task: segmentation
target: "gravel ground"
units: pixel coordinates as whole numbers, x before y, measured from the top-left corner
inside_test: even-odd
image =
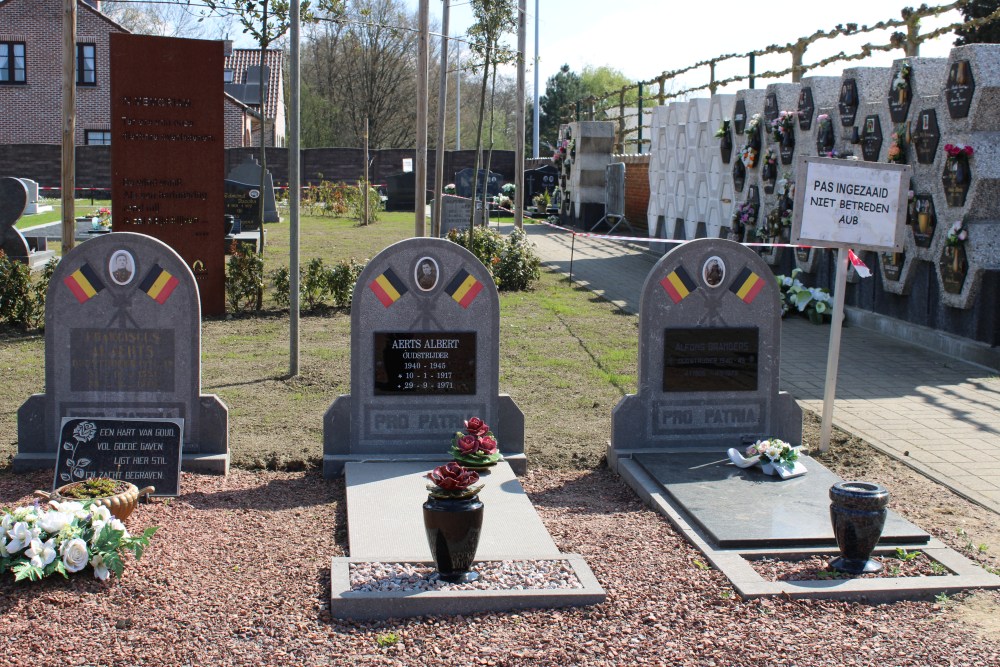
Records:
[[[8,575],[0,583],[0,665],[499,665],[865,665],[988,665],[1000,655],[1000,636],[985,631],[977,619],[996,617],[1000,595],[985,592],[962,601],[879,604],[738,599],[722,573],[695,565],[701,555],[608,470],[531,472],[523,481],[542,518],[561,550],[583,554],[609,595],[606,603],[588,608],[360,623],[332,621],[327,610],[330,556],[346,555],[346,527],[342,481],[324,481],[317,473],[234,472],[227,478],[183,474],[182,497],[141,506],[128,523],[134,533],[151,524],[162,526],[141,562],[129,562],[123,579],[104,583],[87,576],[16,585]],[[47,488],[49,473],[22,476],[0,473],[0,501],[27,503],[34,488]]]

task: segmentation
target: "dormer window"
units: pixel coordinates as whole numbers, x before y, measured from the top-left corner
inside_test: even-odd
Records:
[[[224,68],[224,83],[234,83],[234,70],[230,68]]]

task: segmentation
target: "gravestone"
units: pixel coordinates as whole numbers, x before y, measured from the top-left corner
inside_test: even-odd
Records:
[[[503,182],[503,175],[499,173],[490,171],[487,179],[487,173],[485,169],[480,169],[477,184],[477,195],[481,199],[485,183],[487,195],[494,196],[500,193]],[[469,167],[460,171],[455,174],[455,180],[456,194],[461,197],[472,198],[472,185],[474,170]]]
[[[523,414],[510,397],[499,393],[499,298],[493,280],[481,262],[464,248],[443,239],[413,238],[388,246],[366,266],[355,287],[351,310],[351,394],[339,396],[324,415],[324,476],[338,475],[347,461],[446,461],[453,434],[463,428],[463,421],[477,415],[493,428],[504,456],[514,470],[525,470]]]
[[[52,206],[46,205],[39,205],[38,198],[38,193],[39,187],[37,182],[31,179],[21,178],[19,180],[24,184],[27,190],[28,196],[27,204],[23,215],[32,215],[40,213],[52,211]]]
[[[723,455],[727,448],[775,436],[796,445],[801,442],[801,410],[790,395],[778,390],[780,350],[780,308],[778,288],[769,268],[756,253],[737,243],[719,239],[698,239],[671,250],[654,266],[643,287],[640,307],[638,393],[624,397],[613,410],[609,460],[627,457],[636,452],[670,449],[714,449]]]
[[[445,238],[452,229],[468,229],[472,206],[472,199],[448,195],[441,195],[442,199],[441,208],[440,238]],[[482,220],[481,204],[477,209],[475,224],[481,224]]]
[[[975,82],[969,60],[957,60],[950,65],[946,85],[945,96],[950,116],[955,119],[968,117],[975,89]]]
[[[231,213],[228,209],[228,202],[229,182],[234,182],[244,188],[256,188],[260,194],[261,172],[260,163],[253,156],[248,156],[238,165],[230,169],[226,177],[227,208],[226,213]],[[280,217],[276,207],[273,182],[271,172],[267,171],[265,181],[265,186],[263,190],[264,222],[280,222]],[[258,228],[256,219],[249,221],[241,216],[242,227],[243,231],[251,231]],[[251,194],[248,190],[247,195]]]
[[[224,187],[225,215],[232,215],[239,222],[240,229],[258,229],[261,199],[259,186],[255,184],[241,183],[237,181],[225,179]]]
[[[555,166],[549,164],[538,168],[525,171],[524,178],[525,195],[524,200],[525,205],[531,205],[534,197],[547,191],[551,194],[554,189],[558,186],[558,179],[559,173]]]
[[[865,118],[861,138],[862,153],[865,161],[873,162],[878,161],[883,141],[880,119],[878,115],[870,115]]]
[[[2,177],[0,181],[0,249],[10,258],[27,263],[30,252],[26,239],[15,226],[24,213],[28,199],[28,190],[19,179],[11,177]]]
[[[13,461],[15,469],[54,467],[63,418],[151,419],[183,419],[183,465],[188,470],[221,473],[228,471],[228,409],[215,394],[201,394],[201,309],[195,276],[180,256],[166,244],[146,235],[123,232],[97,236],[67,253],[57,267],[48,287],[45,316],[45,393],[32,395],[18,410],[18,452]]]
[[[912,141],[916,155],[918,164],[933,164],[940,140],[940,132],[935,108],[921,110],[913,125],[911,132]]]

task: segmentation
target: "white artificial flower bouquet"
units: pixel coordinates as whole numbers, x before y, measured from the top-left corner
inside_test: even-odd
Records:
[[[158,527],[147,528],[140,536],[131,536],[121,521],[112,516],[108,508],[88,502],[60,502],[51,502],[48,507],[33,505],[2,512],[0,523],[0,574],[12,571],[17,582],[25,578],[35,582],[56,572],[68,578],[69,573],[79,572],[89,565],[93,568],[95,577],[106,581],[111,573],[121,577],[124,569],[122,557],[126,551],[132,552],[138,561]]]

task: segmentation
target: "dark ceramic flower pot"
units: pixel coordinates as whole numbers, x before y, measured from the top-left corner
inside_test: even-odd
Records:
[[[484,506],[477,496],[465,500],[443,499],[431,497],[423,504],[423,516],[429,547],[441,579],[450,582],[465,582],[475,580],[479,576],[469,570],[475,558],[482,527]]]
[[[829,495],[831,500],[830,513],[835,538],[842,555],[829,563],[834,569],[857,574],[881,571],[881,564],[869,559],[882,533],[887,514],[889,492],[882,486],[872,483],[857,481],[838,482],[830,488]]]

